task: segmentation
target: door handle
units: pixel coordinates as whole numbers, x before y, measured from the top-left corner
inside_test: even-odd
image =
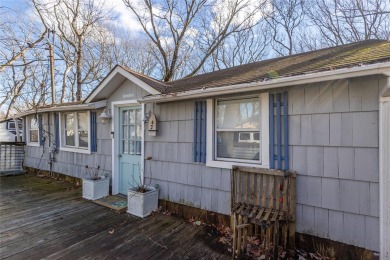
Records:
[[[120,158],[123,156],[120,154],[117,156]]]

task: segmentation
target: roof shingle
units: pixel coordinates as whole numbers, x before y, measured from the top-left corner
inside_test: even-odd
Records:
[[[295,76],[317,72],[333,70],[370,64],[390,61],[390,41],[382,40],[368,40],[360,42],[308,52],[256,62],[190,77],[164,83],[160,81],[135,72],[130,69],[123,67],[128,71],[163,94],[184,92],[185,91],[226,86],[274,79],[278,78]]]

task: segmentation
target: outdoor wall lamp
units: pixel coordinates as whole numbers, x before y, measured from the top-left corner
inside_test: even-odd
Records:
[[[111,122],[111,117],[112,119],[110,109],[104,109],[100,116],[99,117],[102,123],[105,124]]]

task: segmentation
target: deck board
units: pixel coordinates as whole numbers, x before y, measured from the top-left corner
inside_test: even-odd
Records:
[[[81,189],[69,183],[43,178],[39,178],[32,175],[27,175],[0,177],[0,259],[149,259],[226,259],[230,256],[225,245],[218,244],[218,236],[210,236],[204,225],[194,226],[181,217],[164,215],[160,213],[154,213],[147,218],[141,219],[125,213],[120,215],[114,211],[81,198]]]

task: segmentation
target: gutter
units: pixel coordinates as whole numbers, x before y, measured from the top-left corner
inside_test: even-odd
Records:
[[[200,98],[226,94],[230,94],[270,89],[302,84],[313,83],[324,81],[343,79],[347,78],[380,74],[390,77],[390,62],[384,62],[386,63],[381,63],[366,65],[359,67],[347,68],[330,71],[321,72],[282,78],[274,79],[267,81],[259,81],[241,84],[193,90],[182,92],[163,95],[155,95],[143,97],[142,99],[138,100],[141,103],[159,103],[166,102],[189,99]]]
[[[32,114],[39,113],[49,112],[53,112],[60,111],[58,112],[70,111],[74,111],[91,110],[106,107],[107,103],[107,100],[103,100],[97,102],[85,104],[81,104],[65,106],[56,106],[39,109],[36,110],[32,109],[21,113],[14,117],[18,117],[18,118]]]

